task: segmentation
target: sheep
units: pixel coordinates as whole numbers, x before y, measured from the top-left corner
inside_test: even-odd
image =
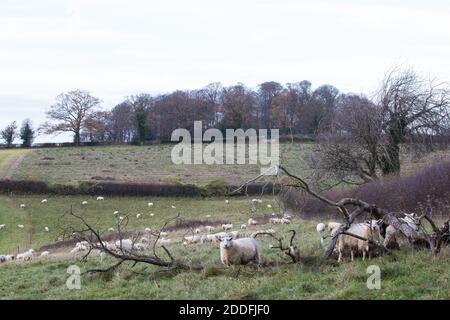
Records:
[[[49,232],[49,227],[45,226],[44,229],[46,232]]]
[[[148,205],[148,207],[153,207],[154,204],[151,202],[149,202]]]
[[[229,200],[227,198],[225,201],[226,204],[229,204]]]
[[[34,251],[33,249],[29,249],[29,250],[23,253],[17,255],[17,260],[29,261],[33,259],[34,255]]]
[[[197,227],[194,231],[195,234],[200,234],[201,230],[198,228]]]
[[[0,255],[0,263],[2,263],[6,262],[6,256],[2,255]]]
[[[154,215],[154,213],[152,213],[151,212],[150,217],[153,217]]]
[[[343,224],[336,222],[329,222],[327,223],[321,223],[317,224],[316,229],[316,230],[320,235],[321,236],[320,241],[323,246],[324,243],[324,239],[329,236],[333,236],[336,232],[341,226]],[[328,235],[324,235],[327,230],[329,233]]]
[[[409,241],[405,235],[400,231],[391,225],[386,227],[385,238],[383,243],[385,247],[392,249],[396,248],[398,249],[403,246],[409,243]],[[411,214],[405,214],[405,217],[399,218],[400,222],[408,223],[408,226],[418,232],[420,224],[421,217],[413,213]]]
[[[152,229],[151,231],[151,228],[146,227],[144,230],[145,233],[151,233]]]
[[[137,214],[136,217],[138,220],[141,216],[141,214]]]
[[[133,245],[133,241],[130,239],[124,239],[120,240],[117,240],[115,243],[116,247],[120,249],[129,250],[127,251],[132,251],[134,247]]]
[[[24,225],[20,224],[18,225],[17,226],[17,227],[23,229],[24,227]]]
[[[111,227],[107,229],[109,230],[107,231],[114,232],[115,230],[115,229]]]
[[[113,214],[115,216],[117,216],[119,213],[119,211],[114,211]]]
[[[176,209],[176,208],[173,204],[171,207],[172,209]]]
[[[209,233],[210,233],[215,230],[215,227],[211,226],[205,226],[205,230]]]
[[[194,235],[192,236],[185,236],[184,239],[186,241],[189,243],[197,243],[201,242],[202,238],[200,235]]]
[[[289,219],[285,218],[281,218],[280,220],[281,224],[290,224],[291,222]]]
[[[43,199],[41,202],[41,204],[47,204],[48,202],[48,200],[47,199]]]
[[[9,262],[7,261],[12,261],[16,259],[17,258],[13,255],[6,255],[6,261]]]
[[[49,251],[43,251],[40,255],[41,258],[44,257],[48,256],[50,253]]]
[[[247,224],[242,224],[241,227],[242,230],[247,229]]]
[[[222,224],[222,229],[225,230],[231,230],[233,228],[233,224]]]
[[[262,200],[261,199],[252,199],[252,203],[260,203],[258,204],[262,203]]]
[[[20,204],[20,208],[23,209],[27,208],[26,207],[26,205],[24,204]]]
[[[283,222],[284,221],[280,218],[270,218],[269,221],[270,223],[275,224],[282,224]]]
[[[204,217],[209,218],[212,216],[209,214]]]
[[[284,214],[283,217],[285,219],[292,220],[293,219],[292,215],[286,214]]]
[[[82,242],[77,242],[75,246],[70,252],[71,254],[76,253],[80,251],[87,251],[89,246],[89,243],[86,241],[80,241]]]
[[[6,225],[7,224],[1,224],[0,226],[0,230],[4,228]]]
[[[165,237],[169,235],[167,234],[169,233],[163,231],[159,232],[159,234],[161,237]]]
[[[138,251],[143,251],[145,249],[145,245],[142,243],[136,243],[133,248]]]
[[[218,233],[217,233],[210,235],[213,240],[211,241],[216,242],[220,242],[221,239],[226,236],[226,233],[224,232],[220,232]]]
[[[171,239],[162,238],[158,240],[158,244],[163,245],[170,244],[172,241],[172,239]]]
[[[249,226],[254,225],[258,224],[257,223],[257,221],[252,218],[249,218],[247,222],[247,223]]]
[[[234,239],[230,236],[228,236],[223,238],[220,244],[220,259],[223,264],[227,266],[234,265],[242,265],[254,262],[260,265],[261,261],[261,253],[260,248],[257,242],[254,238],[248,238]]]
[[[366,241],[358,239],[352,236],[348,235],[340,234],[338,240],[336,244],[336,248],[338,253],[338,262],[342,262],[342,256],[344,251],[348,249],[351,255],[351,261],[354,261],[354,254],[358,251],[362,253],[362,259],[365,260],[367,252],[369,255],[369,259],[371,258],[372,246]],[[351,225],[347,232],[376,242],[380,242],[380,237],[379,233],[375,228],[371,228],[367,223],[357,223]]]
[[[272,206],[273,205],[269,204],[268,203],[267,208],[272,208]]]
[[[82,204],[84,206],[88,204],[88,202],[86,201],[82,201],[81,205]]]
[[[98,201],[103,201],[106,199],[102,196],[99,196],[95,199]]]

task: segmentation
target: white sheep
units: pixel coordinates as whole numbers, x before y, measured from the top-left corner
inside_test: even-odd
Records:
[[[43,199],[41,202],[41,204],[47,204],[48,202],[48,200],[47,199]]]
[[[200,234],[201,231],[200,228],[196,228],[194,231],[195,234]]]
[[[259,265],[261,262],[261,252],[259,246],[257,242],[254,238],[248,238],[234,239],[230,236],[228,236],[223,238],[220,244],[220,258],[222,263],[227,266],[234,265],[242,265],[247,264],[251,262],[255,262]]]
[[[136,217],[137,219],[141,218],[141,214],[137,214]]]
[[[151,233],[152,229],[151,231],[151,228],[146,227],[144,230],[145,233]]]
[[[116,247],[120,249],[129,250],[127,251],[132,251],[134,247],[133,246],[133,241],[130,239],[124,239],[120,240],[117,240],[115,243]]]
[[[229,204],[229,200],[227,198],[225,201],[226,204]]]
[[[148,207],[153,207],[154,204],[151,202],[149,202],[148,205]]]
[[[6,225],[7,224],[1,224],[0,226],[0,230],[4,228]]]
[[[20,208],[23,209],[27,208],[26,207],[26,205],[24,204],[20,204]]]
[[[161,237],[165,237],[169,235],[167,234],[169,233],[163,231],[159,232],[159,234]]]
[[[109,230],[107,231],[113,232],[116,230],[112,227],[111,227],[107,229]]]
[[[18,225],[17,226],[17,227],[23,229],[24,227],[24,225],[20,224]]]
[[[172,209],[176,209],[176,208],[173,204],[171,207]]]
[[[247,229],[247,224],[242,224],[240,228],[243,229],[241,230]]]
[[[81,205],[82,204],[84,206],[88,204],[88,201],[82,201]]]
[[[320,241],[323,246],[324,240],[324,238],[327,236],[333,236],[341,226],[343,224],[336,222],[329,222],[327,223],[321,223],[317,224],[316,229],[317,231],[320,235],[321,236]],[[329,234],[327,235],[326,233],[328,230]]]
[[[209,214],[204,217],[209,218],[212,216]]]
[[[119,213],[119,211],[114,211],[113,214],[115,216],[117,216]]]
[[[201,242],[202,238],[202,236],[198,235],[194,235],[190,236],[185,236],[184,239],[186,241],[189,243],[197,243]]]
[[[247,222],[247,223],[249,226],[254,225],[258,224],[257,223],[257,221],[252,218],[249,218]]]
[[[41,259],[43,257],[49,256],[50,254],[50,252],[48,251],[43,251],[40,255]]]
[[[233,228],[233,224],[222,224],[222,229],[225,230],[231,230]]]
[[[49,232],[49,227],[47,226],[45,226],[44,230],[47,232]]]
[[[355,252],[361,252],[364,261],[368,252],[370,260],[373,247],[369,242],[353,237],[353,236],[341,234],[338,239],[336,245],[336,249],[339,255],[338,260],[341,263],[343,252],[349,249],[351,256],[351,261],[353,261]],[[365,223],[357,223],[351,225],[349,229],[346,230],[346,232],[380,243],[381,238],[377,229],[375,228],[371,228],[369,224]]]
[[[33,249],[29,249],[29,250],[23,253],[17,255],[17,260],[21,260],[28,261],[33,259],[34,255],[34,251]]]
[[[102,196],[99,196],[95,199],[98,201],[103,201],[106,199]]]
[[[258,204],[262,203],[262,200],[261,199],[252,199],[252,203],[260,203]]]
[[[268,203],[267,208],[272,208],[272,206],[273,205],[269,204]]]
[[[158,244],[160,245],[164,245],[169,244],[172,242],[172,239],[170,239],[162,238],[158,240]]]
[[[150,216],[153,217],[154,215],[154,213],[151,213]]]
[[[215,230],[215,227],[211,226],[205,226],[205,230],[209,233],[210,233]]]

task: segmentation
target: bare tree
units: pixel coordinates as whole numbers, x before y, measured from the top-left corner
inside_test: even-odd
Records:
[[[55,104],[51,106],[49,111],[47,112],[47,116],[51,121],[55,121],[57,123],[47,122],[41,126],[40,130],[47,134],[51,134],[63,132],[69,132],[74,133],[74,143],[78,146],[81,140],[81,132],[86,126],[86,119],[99,107],[100,99],[93,97],[88,91],[78,90],[63,93],[57,96]]]
[[[380,167],[384,174],[400,173],[400,147],[402,143],[406,142],[410,139],[421,137],[425,137],[429,138],[447,134],[449,129],[450,109],[450,89],[448,83],[440,83],[433,80],[428,80],[419,76],[412,68],[403,69],[399,67],[395,67],[386,74],[378,94],[378,103],[382,110],[384,119],[383,130],[386,136],[385,152],[380,157]]]

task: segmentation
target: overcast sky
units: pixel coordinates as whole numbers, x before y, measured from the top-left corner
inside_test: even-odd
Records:
[[[213,82],[222,82],[225,86],[241,82],[253,87],[264,81],[293,82],[309,79],[315,87],[328,82],[344,92],[371,93],[376,89],[386,69],[399,62],[416,66],[422,73],[444,80],[450,80],[450,1],[376,1],[224,0],[166,0],[162,1],[122,0],[0,0],[0,128],[14,120],[20,121],[29,116],[37,125],[45,120],[45,111],[59,93],[74,89],[84,89],[103,100],[104,109],[109,109],[129,95],[141,92],[160,93],[178,89],[196,89]],[[38,140],[50,141],[49,136]]]

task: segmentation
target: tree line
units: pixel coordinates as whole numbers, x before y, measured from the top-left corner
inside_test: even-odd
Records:
[[[205,130],[211,128],[221,129],[278,128],[281,134],[306,135],[318,141],[317,151],[310,161],[322,178],[331,172],[336,180],[357,181],[369,181],[383,175],[400,172],[400,147],[406,143],[422,145],[431,143],[449,135],[450,122],[449,118],[450,92],[448,83],[440,83],[420,76],[411,68],[395,67],[387,72],[376,94],[369,98],[361,94],[343,93],[331,85],[323,85],[313,90],[312,83],[306,80],[284,85],[274,81],[262,83],[254,90],[241,83],[226,87],[216,82],[198,90],[178,90],[168,94],[152,95],[144,93],[128,97],[109,111],[102,110],[100,99],[92,96],[88,91],[76,90],[60,94],[47,112],[48,121],[39,127],[39,133],[52,134],[63,132],[73,133],[75,146],[84,142],[121,143],[144,144],[149,141],[169,141],[173,130],[180,128],[188,129],[193,133],[194,121],[202,121]],[[10,145],[14,139],[15,123],[2,131],[1,137]],[[28,120],[28,129],[22,128],[24,138],[35,135]],[[24,145],[30,145],[30,139],[24,139]]]

